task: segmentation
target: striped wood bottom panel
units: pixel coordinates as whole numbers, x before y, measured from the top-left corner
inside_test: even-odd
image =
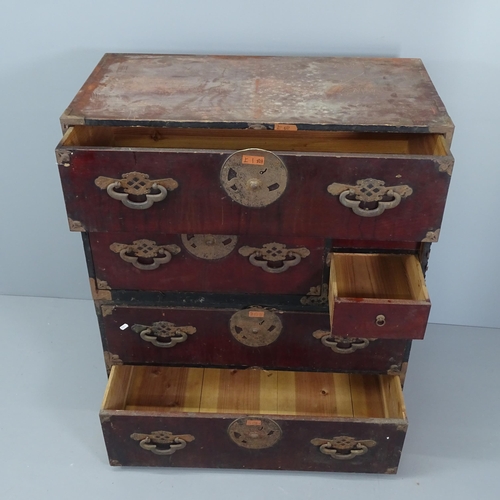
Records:
[[[357,374],[278,371],[269,371],[257,369],[237,370],[231,369],[128,366],[113,366],[102,409],[117,410],[175,412],[227,413],[331,417],[376,418],[405,418],[401,388],[397,377],[382,375],[361,375]]]

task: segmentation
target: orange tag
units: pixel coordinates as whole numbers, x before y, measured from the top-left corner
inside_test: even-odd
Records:
[[[261,424],[261,420],[247,420],[246,423],[247,426],[260,426]]]
[[[274,126],[274,130],[287,131],[297,131],[297,126],[292,124],[275,124]]]
[[[248,316],[251,317],[256,318],[260,318],[264,317],[265,313],[264,311],[249,311],[249,312]]]
[[[257,156],[243,155],[242,159],[242,163],[244,164],[259,165],[264,165],[265,159],[265,157],[261,156]]]

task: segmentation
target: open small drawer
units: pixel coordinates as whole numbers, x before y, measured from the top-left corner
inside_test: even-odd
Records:
[[[423,339],[430,310],[430,301],[420,263],[415,255],[391,254],[331,253],[329,298],[330,316],[332,336],[349,337]]]
[[[112,369],[100,415],[111,465],[241,468],[387,473],[396,473],[407,427],[407,421],[400,381],[397,376],[278,371],[158,367],[115,365]]]

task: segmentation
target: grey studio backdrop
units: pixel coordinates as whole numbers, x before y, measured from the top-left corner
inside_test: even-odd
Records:
[[[1,177],[0,182],[0,294],[71,298],[90,298],[80,234],[69,232],[53,149],[61,137],[58,119],[104,52],[148,52],[214,54],[415,57],[421,58],[457,127],[452,149],[456,162],[439,243],[433,245],[427,281],[433,305],[430,322],[491,327],[500,327],[499,201],[500,185],[497,124],[500,113],[500,39],[498,28],[500,4],[497,0],[468,1],[456,0],[376,0],[245,1],[217,0],[210,2],[191,0],[91,0],[78,4],[57,0],[46,2],[14,2],[4,6],[0,20]]]

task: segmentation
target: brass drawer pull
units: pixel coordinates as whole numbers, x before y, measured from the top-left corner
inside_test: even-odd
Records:
[[[184,435],[175,435],[168,431],[159,430],[161,431],[155,431],[150,434],[145,434],[135,433],[130,436],[133,440],[139,441],[140,447],[157,455],[172,455],[177,451],[185,448],[188,442],[191,442],[195,439],[194,436],[188,434]]]
[[[316,438],[311,440],[311,444],[315,446],[319,446],[319,451],[324,454],[328,455],[332,458],[338,460],[350,460],[367,453],[368,449],[378,444],[372,440],[356,440],[355,438],[348,436],[338,436],[331,439]]]
[[[381,215],[385,210],[394,208],[398,206],[403,198],[409,197],[413,192],[412,188],[406,185],[392,186],[385,186],[385,182],[377,179],[369,178],[357,181],[355,186],[336,183],[329,185],[327,189],[330,194],[334,196],[339,196],[339,200],[342,205],[351,209],[356,215],[364,217],[373,217]]]
[[[162,201],[167,195],[167,191],[172,191],[178,187],[178,183],[173,179],[169,178],[154,180],[150,180],[148,174],[134,171],[122,175],[122,179],[116,179],[100,176],[95,180],[95,184],[101,189],[105,189],[110,197],[121,202],[128,208],[141,210],[149,208],[156,202]],[[130,196],[136,197],[137,201],[130,199]]]
[[[132,244],[113,243],[110,247],[110,250],[119,254],[122,260],[131,264],[138,269],[147,271],[156,269],[161,265],[170,262],[172,255],[179,254],[180,248],[176,245],[157,245],[155,241],[144,239],[134,241]]]
[[[177,326],[173,323],[164,321],[154,322],[151,326],[136,324],[132,326],[132,330],[136,333],[138,333],[143,340],[150,343],[156,347],[163,348],[171,348],[178,344],[186,341],[188,337],[196,332],[196,328],[191,326]]]
[[[334,352],[340,354],[351,354],[358,350],[366,348],[375,339],[361,338],[345,338],[337,336],[332,336],[330,331],[318,330],[313,333],[313,338],[320,339],[323,345],[329,348]]]
[[[299,264],[302,259],[310,255],[310,251],[306,247],[287,249],[284,244],[274,242],[265,244],[260,248],[245,246],[241,247],[238,252],[243,256],[248,257],[251,264],[262,269],[266,272],[275,274],[284,272],[290,268]]]
[[[376,325],[380,327],[384,326],[386,322],[386,317],[383,315],[377,315],[375,321]]]

